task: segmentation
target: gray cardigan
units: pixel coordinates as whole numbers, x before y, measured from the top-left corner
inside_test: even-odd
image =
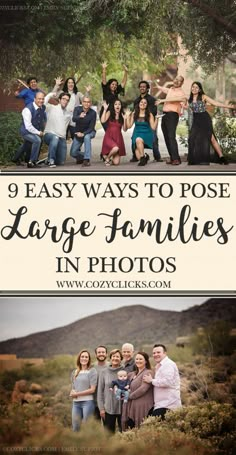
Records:
[[[121,414],[121,403],[115,398],[115,394],[110,388],[113,380],[117,380],[117,372],[124,369],[122,366],[115,368],[109,366],[101,372],[101,376],[99,378],[98,388],[97,395],[97,400],[98,406],[100,411],[105,409],[108,414]]]

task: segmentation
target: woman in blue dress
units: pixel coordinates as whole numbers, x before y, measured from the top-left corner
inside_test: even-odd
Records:
[[[212,120],[206,109],[206,105],[210,104],[217,107],[228,108],[232,108],[235,106],[228,104],[223,104],[212,99],[209,96],[205,95],[203,88],[200,82],[193,82],[191,89],[191,93],[188,101],[188,105],[193,114],[193,121],[189,136],[188,147],[188,165],[203,164],[209,164],[211,160],[210,153],[211,144],[215,151],[217,159],[220,164],[228,164],[227,160],[223,155],[222,150],[217,140],[213,130]]]
[[[135,126],[132,137],[132,149],[135,149],[135,153],[137,158],[139,162],[138,165],[142,166],[146,165],[149,159],[149,155],[143,152],[145,148],[152,149],[153,147],[153,130],[156,130],[157,126],[158,119],[153,116],[149,109],[147,100],[143,97],[135,107],[135,110],[131,114],[127,122],[128,128],[131,128],[135,123]]]

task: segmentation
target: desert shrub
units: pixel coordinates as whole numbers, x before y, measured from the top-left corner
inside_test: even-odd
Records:
[[[0,374],[0,382],[2,389],[3,389],[8,392],[11,392],[14,388],[15,382],[21,379],[22,379],[22,374],[21,370],[15,370],[7,371],[8,370],[4,371]]]
[[[0,164],[4,164],[8,162],[13,158],[15,151],[19,146],[22,142],[22,140],[19,131],[20,126],[21,122],[21,114],[13,112],[8,112],[6,113],[0,113]]]
[[[231,355],[234,351],[236,347],[236,337],[230,334],[232,327],[228,322],[224,321],[217,321],[205,327],[201,333],[198,333],[191,338],[191,344],[194,354],[199,354],[219,356],[224,356]]]
[[[181,408],[178,410],[168,412],[165,422],[163,422],[156,418],[148,418],[142,426],[147,427],[152,426],[158,431],[162,430],[177,431],[184,433],[186,435],[202,439],[206,445],[210,444],[210,446],[218,450],[221,454],[233,455],[236,442],[236,411],[231,404],[219,404],[215,402],[207,402],[196,406],[190,406]]]
[[[105,431],[99,422],[92,420],[83,425],[79,433],[74,433],[68,429],[64,429],[47,416],[43,416],[36,421],[33,417],[28,428],[24,428],[24,437],[16,439],[13,430],[11,432],[11,439],[7,438],[6,442],[2,445],[12,446],[11,453],[14,453],[14,447],[17,443],[17,453],[19,453],[21,447],[29,448],[33,447],[37,448],[37,454],[43,454],[46,452],[58,452],[62,453],[75,452],[98,453],[102,455],[116,455],[120,454],[133,455],[137,455],[137,453],[148,453],[152,455],[187,455],[198,453],[198,455],[207,455],[213,453],[210,449],[204,447],[202,442],[191,436],[188,436],[178,431],[158,430],[154,426],[140,429],[132,432],[128,432],[122,435],[118,434],[113,436]],[[16,433],[19,433],[17,428]]]

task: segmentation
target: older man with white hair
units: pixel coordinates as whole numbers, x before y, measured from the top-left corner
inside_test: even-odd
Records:
[[[134,353],[134,346],[130,343],[124,343],[122,347],[122,352],[124,364],[124,369],[126,372],[130,372],[134,371],[135,367],[135,361],[133,357]]]

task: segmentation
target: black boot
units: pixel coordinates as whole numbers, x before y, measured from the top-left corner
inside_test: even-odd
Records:
[[[226,157],[222,156],[220,158],[220,164],[227,165],[228,165],[228,161]]]
[[[150,158],[148,154],[146,152],[144,156],[145,157],[146,163],[147,164]]]
[[[144,157],[143,155],[140,159],[139,164],[138,162],[138,166],[145,166],[147,162],[146,159],[145,155]]]

